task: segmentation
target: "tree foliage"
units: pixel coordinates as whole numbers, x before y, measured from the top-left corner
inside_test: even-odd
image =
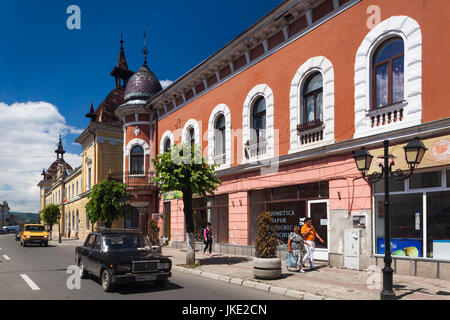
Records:
[[[52,226],[58,223],[60,213],[60,209],[59,205],[53,204],[49,204],[42,210],[41,217],[45,224]]]
[[[273,225],[273,221],[271,216],[268,211],[264,211],[258,216],[257,225],[257,233],[255,250],[256,252],[256,257],[261,258],[272,258],[276,256],[276,250],[277,242],[275,225]]]
[[[125,216],[127,212],[123,208],[124,201],[127,196],[126,189],[126,185],[114,180],[104,180],[104,181],[94,186],[89,196],[89,200],[86,206],[86,213],[89,220],[94,225],[97,221],[101,221],[108,225],[118,218]]]
[[[209,165],[206,160],[201,154],[201,148],[197,145],[184,144],[183,146],[174,145],[171,150],[158,156],[157,159],[152,159],[155,169],[157,177],[153,179],[157,183],[159,188],[162,192],[191,190],[194,193],[205,197],[209,194],[213,194],[217,187],[222,182],[216,177],[215,170],[215,165]]]
[[[213,194],[217,187],[221,182],[216,176],[215,169],[215,165],[209,165],[201,153],[201,147],[197,145],[184,144],[183,146],[174,145],[172,149],[163,154],[159,155],[157,159],[152,159],[156,172],[156,176],[153,180],[157,183],[161,192],[180,191],[183,193],[184,214],[187,238],[186,239],[187,248],[186,265],[193,265],[195,262],[195,251],[194,226],[192,208],[192,198],[194,194],[206,197]]]

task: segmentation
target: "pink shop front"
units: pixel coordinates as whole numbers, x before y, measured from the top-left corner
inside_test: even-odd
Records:
[[[345,230],[356,230],[359,240],[367,246],[362,246],[357,258],[358,263],[370,260],[371,250],[370,244],[371,216],[371,187],[364,182],[356,168],[353,157],[349,154],[344,156],[332,156],[316,160],[297,162],[280,167],[277,173],[269,175],[262,175],[260,169],[236,172],[231,174],[218,172],[222,182],[214,196],[206,200],[194,199],[194,220],[196,237],[201,247],[201,231],[207,222],[212,223],[214,252],[254,256],[254,247],[256,235],[256,223],[258,215],[265,210],[270,211],[276,225],[279,244],[278,254],[282,256],[287,247],[287,238],[294,225],[298,225],[301,218],[311,217],[318,232],[325,241],[323,245],[318,241],[314,258],[339,265],[344,265],[344,242]],[[165,234],[170,234],[171,246],[184,247],[185,236],[183,203],[181,198],[169,200],[161,201],[160,211],[166,218],[170,215],[170,226],[165,225],[166,229]],[[356,219],[362,223],[355,224]]]

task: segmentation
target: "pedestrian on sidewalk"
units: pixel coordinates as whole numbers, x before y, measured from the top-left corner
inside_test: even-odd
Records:
[[[304,257],[302,263],[303,261],[303,266],[305,266],[306,260],[309,260],[310,267],[310,271],[315,269],[313,258],[315,247],[315,242],[316,236],[323,245],[324,241],[317,232],[312,224],[312,219],[308,217],[305,219],[305,223],[302,227],[301,230],[301,234],[305,242],[306,255]]]
[[[209,248],[209,256],[211,256],[212,248],[212,236],[211,223],[207,223],[207,225],[203,232],[205,248],[204,249],[204,253],[202,254],[205,254],[207,249]]]
[[[305,243],[302,237],[299,232],[299,226],[294,226],[293,230],[294,231],[289,234],[288,241],[288,252],[292,254],[297,264],[297,271],[300,272],[304,273],[303,266],[303,258],[306,254],[306,250],[305,247],[310,245],[306,243]]]

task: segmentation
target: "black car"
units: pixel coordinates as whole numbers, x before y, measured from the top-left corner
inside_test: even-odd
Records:
[[[86,278],[90,273],[100,278],[104,291],[112,291],[116,284],[127,284],[133,282],[156,282],[157,285],[164,285],[171,275],[172,261],[153,250],[148,238],[142,234],[128,231],[114,231],[102,230],[102,231],[90,233],[83,244],[75,249],[75,261],[80,269],[80,274],[82,279]]]

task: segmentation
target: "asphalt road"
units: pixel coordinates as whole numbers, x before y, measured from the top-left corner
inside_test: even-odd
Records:
[[[85,279],[81,280],[80,289],[69,289],[66,284],[71,274],[66,273],[68,267],[74,264],[74,246],[54,246],[42,247],[35,245],[23,248],[15,239],[13,234],[9,235],[0,235],[0,300],[86,300],[206,300],[287,300],[287,297],[231,284],[224,283],[220,281],[177,272],[173,272],[169,282],[166,286],[161,287],[145,284],[136,284],[118,287],[114,293],[105,293],[96,278]]]

